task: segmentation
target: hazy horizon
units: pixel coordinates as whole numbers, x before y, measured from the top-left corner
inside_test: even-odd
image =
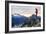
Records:
[[[18,6],[12,5],[11,8],[11,14],[14,15],[15,13],[28,17],[33,15],[31,14],[35,14],[35,10],[36,12],[35,8],[39,9],[38,10],[38,16],[41,16],[41,6]]]

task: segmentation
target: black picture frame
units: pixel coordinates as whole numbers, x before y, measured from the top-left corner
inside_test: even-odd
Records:
[[[5,1],[5,33],[13,33],[24,32],[34,32],[41,31],[45,31],[45,3],[35,2],[29,2],[17,1]],[[43,29],[33,30],[26,30],[22,31],[24,30],[20,31],[9,31],[9,3],[16,3],[27,4],[34,4],[39,5],[43,5]]]

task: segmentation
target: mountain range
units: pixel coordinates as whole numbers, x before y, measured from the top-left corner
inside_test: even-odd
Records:
[[[12,26],[13,28],[16,24],[16,26],[22,25],[19,27],[25,27],[26,25],[30,27],[31,26],[33,26],[36,22],[39,23],[40,23],[41,19],[41,17],[39,16],[34,15],[36,14],[31,15],[33,16],[27,17],[17,14],[14,15],[16,16],[12,15]]]

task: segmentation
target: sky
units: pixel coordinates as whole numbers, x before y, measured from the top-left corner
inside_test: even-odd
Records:
[[[15,13],[28,17],[33,15],[31,14],[35,14],[35,10],[36,12],[35,8],[39,9],[38,10],[38,16],[42,15],[41,14],[41,6],[18,6],[12,5],[11,8],[11,14],[14,15]]]

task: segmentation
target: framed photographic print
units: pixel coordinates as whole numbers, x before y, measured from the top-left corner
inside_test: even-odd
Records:
[[[45,4],[44,3],[34,2],[28,2],[16,1],[5,1],[5,31],[6,33],[10,33],[23,32],[31,32],[40,31],[44,31],[45,29]]]

